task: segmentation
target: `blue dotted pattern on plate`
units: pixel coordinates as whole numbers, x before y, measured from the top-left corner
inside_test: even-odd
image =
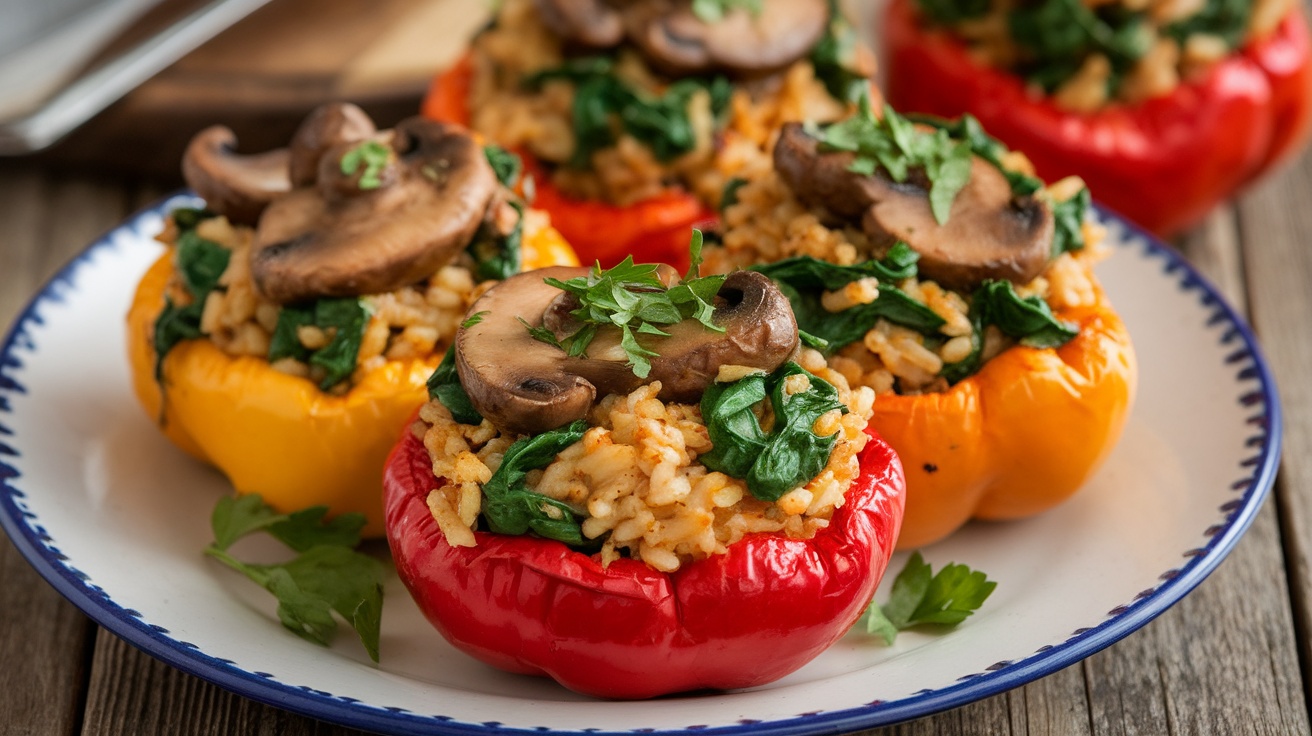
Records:
[[[1194,294],[1208,313],[1207,327],[1218,330],[1220,345],[1233,347],[1224,360],[1235,372],[1235,381],[1245,388],[1238,401],[1253,411],[1247,422],[1253,431],[1244,443],[1253,453],[1240,463],[1230,487],[1236,497],[1220,506],[1218,520],[1202,532],[1200,545],[1182,552],[1183,564],[1160,574],[1159,585],[1110,610],[1101,625],[1074,630],[1064,642],[1043,647],[1025,659],[997,662],[981,672],[964,675],[951,687],[921,691],[898,701],[873,700],[856,709],[802,712],[792,718],[767,722],[743,718],[734,726],[712,727],[696,724],[672,731],[638,728],[619,733],[812,734],[867,728],[919,717],[997,694],[1062,668],[1110,645],[1156,616],[1203,580],[1246,529],[1272,484],[1278,463],[1281,423],[1274,385],[1249,329],[1203,277],[1173,251],[1140,230],[1102,209],[1097,212],[1111,239],[1147,261],[1156,262],[1181,291]],[[377,706],[309,687],[280,682],[272,673],[245,671],[230,660],[209,656],[190,643],[171,638],[167,629],[144,620],[139,612],[121,607],[83,573],[73,567],[12,482],[21,476],[19,453],[4,438],[14,435],[3,419],[12,412],[11,395],[27,393],[20,379],[23,368],[17,350],[36,351],[43,304],[62,301],[76,290],[80,272],[100,254],[154,236],[165,213],[178,206],[196,206],[195,198],[182,194],[141,211],[116,230],[102,237],[59,272],[24,310],[7,337],[0,360],[0,521],[19,549],[50,583],[98,622],[141,649],[185,671],[251,698],[345,725],[393,734],[493,734],[554,732],[551,727],[507,728],[500,722],[464,723],[444,714],[424,715],[399,707]],[[585,733],[614,733],[584,728]]]

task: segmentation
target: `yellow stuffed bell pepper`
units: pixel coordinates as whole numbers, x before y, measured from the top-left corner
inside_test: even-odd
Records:
[[[155,381],[156,355],[153,343],[154,326],[163,306],[166,287],[175,270],[171,252],[153,264],[139,284],[127,318],[129,355],[134,389],[147,414],[178,447],[224,472],[238,493],[258,493],[278,511],[289,512],[316,505],[329,505],[331,515],[355,511],[367,516],[366,536],[382,535],[381,475],[385,459],[413,411],[427,400],[426,381],[443,355],[439,352],[419,359],[391,360],[367,372],[343,395],[324,393],[310,380],[276,371],[264,358],[227,355],[206,338],[180,342],[168,352],[161,366],[161,381]],[[522,246],[524,269],[556,265],[579,265],[575,254],[554,229],[527,230]]]
[[[1079,325],[1079,335],[1060,347],[1043,349],[1014,346],[986,362],[979,371],[942,392],[917,395],[880,394],[870,423],[897,451],[907,472],[908,492],[899,548],[914,548],[943,539],[973,518],[996,520],[1017,519],[1040,513],[1068,499],[1092,476],[1115,446],[1130,412],[1137,379],[1137,367],[1128,331],[1097,286],[1092,305],[1053,310],[1058,319]]]

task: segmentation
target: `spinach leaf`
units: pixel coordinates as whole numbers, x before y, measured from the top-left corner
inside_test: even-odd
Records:
[[[753,375],[728,385],[714,384],[703,397],[701,407],[713,448],[699,458],[706,467],[746,480],[749,492],[759,500],[774,501],[817,476],[826,467],[838,434],[820,437],[811,430],[819,416],[836,409],[847,413],[833,386],[808,372],[796,363],[788,362],[769,376]],[[763,432],[751,408],[769,395],[774,414],[774,427],[768,435]],[[806,375],[811,383],[807,390],[789,395],[785,392],[786,379],[794,375]]]
[[[945,321],[927,307],[911,298],[891,283],[915,275],[918,255],[903,243],[893,247],[882,261],[869,261],[849,266],[841,266],[807,256],[796,257],[777,262],[752,267],[774,280],[791,304],[800,330],[825,342],[824,353],[831,354],[862,338],[881,318],[927,335],[935,335]],[[829,312],[821,302],[822,291],[839,289],[851,282],[872,276],[880,279],[879,294],[874,302],[855,306],[838,312]]]
[[[517,214],[516,222],[510,233],[503,235],[496,232],[497,228],[494,224],[485,222],[476,233],[466,250],[474,261],[476,274],[480,280],[504,280],[520,272],[522,265],[522,252],[524,213],[524,205],[512,200],[509,205],[514,208]]]
[[[1022,345],[1035,348],[1058,348],[1079,334],[1078,326],[1063,322],[1055,317],[1045,301],[1037,296],[1021,298],[1015,291],[1011,283],[1004,280],[988,280],[972,294],[970,309],[972,352],[960,362],[945,365],[940,374],[950,383],[955,383],[977,372],[982,365],[983,331],[990,325],[995,326],[1005,334],[1020,341]]]
[[[816,76],[825,86],[830,96],[843,102],[856,103],[867,92],[870,79],[857,68],[854,59],[856,48],[856,32],[844,16],[837,0],[829,0],[829,22],[822,37],[812,50],[810,58]]]
[[[427,381],[427,387],[430,398],[440,401],[450,412],[453,418],[461,424],[480,425],[484,417],[477,411],[460,381],[455,363],[455,348],[453,344],[447,351],[443,359]]]
[[[522,535],[531,531],[545,538],[556,540],[572,546],[581,546],[585,544],[578,518],[566,504],[528,489],[525,481],[528,471],[546,466],[562,451],[582,438],[587,429],[586,420],[577,420],[569,425],[519,440],[508,448],[498,469],[483,487],[483,515],[492,533]]]
[[[512,188],[517,184],[522,172],[522,162],[519,156],[500,147],[492,144],[488,144],[483,147],[485,157],[491,166],[498,180],[505,187]]]
[[[917,4],[926,17],[936,24],[943,25],[953,25],[983,16],[989,9],[991,4],[991,0],[917,0]]]
[[[175,261],[185,289],[192,297],[190,304],[180,306],[166,296],[164,307],[154,325],[153,345],[156,353],[155,377],[157,381],[162,380],[163,361],[168,352],[180,341],[204,337],[200,325],[206,299],[211,292],[219,287],[218,283],[231,258],[231,251],[215,242],[199,237],[194,228],[209,215],[208,211],[185,208],[174,211],[173,216],[179,230],[175,244]]]
[[[1052,204],[1055,223],[1052,248],[1054,258],[1064,253],[1082,250],[1086,244],[1083,233],[1083,223],[1087,212],[1091,205],[1091,197],[1087,187],[1081,189],[1076,195],[1064,201]]]
[[[369,316],[368,309],[360,299],[350,298],[319,299],[309,304],[282,306],[270,344],[268,359],[272,362],[289,357],[325,369],[325,375],[318,387],[326,391],[352,376]],[[314,326],[332,334],[329,342],[319,349],[311,350],[302,345],[297,334],[297,329],[303,326]]]
[[[1201,11],[1167,26],[1163,30],[1164,34],[1183,44],[1188,37],[1196,33],[1202,33],[1221,37],[1232,50],[1238,48],[1243,42],[1248,31],[1252,10],[1252,0],[1207,0]]]
[[[1124,74],[1151,49],[1155,37],[1143,13],[1105,7],[1096,12],[1077,0],[1039,0],[1013,9],[1007,18],[1011,35],[1028,59],[1030,81],[1042,84],[1045,90],[1052,91],[1078,70],[1083,60],[1090,54],[1099,53],[1107,57],[1115,75]]]
[[[571,113],[576,146],[568,165],[580,169],[589,168],[593,154],[615,144],[617,130],[622,130],[641,142],[662,162],[668,162],[693,150],[697,142],[687,108],[694,93],[704,90],[710,97],[712,113],[719,119],[727,109],[733,89],[727,78],[720,76],[705,79],[689,78],[678,81],[656,96],[641,94],[614,75],[614,61],[605,57],[587,57],[568,61],[561,66],[539,72],[525,79],[524,85],[536,90],[547,82],[561,80],[573,83],[576,88]]]

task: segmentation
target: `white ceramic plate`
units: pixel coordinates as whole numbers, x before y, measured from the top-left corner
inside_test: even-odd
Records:
[[[1103,212],[1116,253],[1099,272],[1134,337],[1142,368],[1139,396],[1124,438],[1104,469],[1071,502],[1039,518],[1006,524],[974,524],[924,553],[935,566],[956,560],[986,571],[999,585],[981,612],[947,635],[904,633],[891,648],[853,632],[814,662],[780,682],[756,690],[631,702],[591,701],[541,679],[504,675],[457,653],[429,628],[395,579],[388,584],[379,667],[372,664],[347,630],[329,650],[306,643],[278,625],[271,596],[199,553],[209,540],[208,519],[215,500],[229,490],[221,475],[185,457],[162,438],[130,395],[122,322],[137,279],[161,249],[152,239],[175,200],[147,209],[91,246],[37,295],[9,334],[0,361],[0,522],[26,557],[50,583],[101,624],[153,656],[240,694],[321,719],[388,734],[487,734],[507,731],[821,734],[891,723],[954,707],[1025,683],[1088,656],[1148,622],[1197,585],[1224,557],[1253,517],[1272,484],[1278,458],[1280,419],[1274,387],[1250,332],[1213,289],[1173,252]]]

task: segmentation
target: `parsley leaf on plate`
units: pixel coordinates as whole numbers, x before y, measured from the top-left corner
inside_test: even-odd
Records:
[[[980,608],[996,587],[996,582],[988,580],[985,573],[972,570],[966,565],[949,563],[936,574],[918,551],[913,553],[895,579],[888,600],[882,606],[872,601],[863,617],[867,633],[878,635],[888,644],[892,644],[900,631],[922,625],[932,624],[954,626],[962,622]]]
[[[270,591],[279,601],[277,613],[282,624],[299,636],[322,645],[329,644],[337,628],[334,611],[353,626],[372,660],[378,662],[385,564],[356,550],[366,518],[359,514],[345,514],[326,520],[327,507],[320,506],[282,515],[263,502],[257,494],[221,498],[210,519],[215,541],[204,552]],[[237,540],[263,530],[299,554],[290,561],[278,564],[251,564],[236,559],[227,551]]]

